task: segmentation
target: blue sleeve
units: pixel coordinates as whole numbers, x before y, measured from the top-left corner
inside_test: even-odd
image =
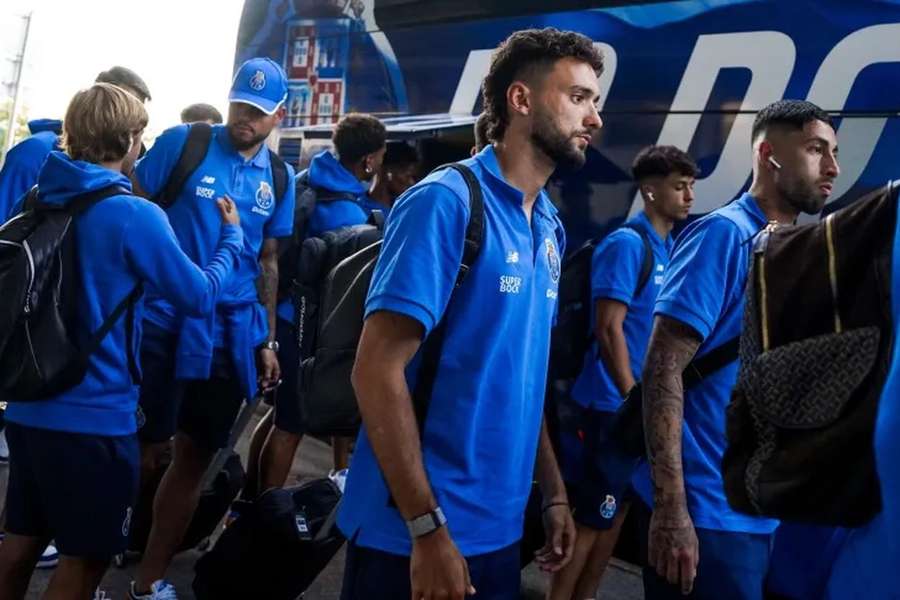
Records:
[[[263,235],[264,238],[274,238],[287,237],[291,235],[293,231],[293,222],[295,207],[295,175],[293,169],[290,165],[285,163],[287,171],[287,186],[283,198],[277,199],[275,211],[271,218],[267,220],[264,226]]]
[[[643,261],[643,255],[646,250],[638,233],[628,230],[619,230],[614,232],[599,244],[595,251],[592,259],[591,278],[592,299],[596,300],[602,298],[621,302],[627,306],[631,304],[638,282]]]
[[[187,138],[189,125],[180,125],[166,130],[155,140],[153,145],[144,156],[137,163],[135,167],[135,175],[140,186],[151,198],[162,190],[177,162]]]
[[[202,316],[212,311],[224,282],[238,263],[243,244],[243,234],[240,226],[222,225],[219,242],[215,253],[205,268],[201,269],[182,251],[164,212],[156,205],[142,200],[125,229],[125,250],[126,258],[141,278],[149,283],[178,309],[191,316]]]
[[[469,210],[468,201],[443,184],[431,183],[416,188],[406,194],[393,208],[387,223],[384,240],[366,302],[366,316],[376,311],[383,310],[399,313],[419,321],[425,329],[425,336],[433,329],[444,313],[456,280],[462,257]]]
[[[696,330],[705,341],[718,321],[732,289],[738,284],[736,263],[742,241],[739,230],[733,223],[723,218],[714,217],[699,221],[680,236],[667,270],[663,285],[655,306],[655,315],[664,315],[682,322]]]
[[[46,142],[38,137],[33,136],[24,140],[10,149],[0,173],[0,224],[20,212],[24,195],[37,183],[39,173],[42,166],[52,149]]]

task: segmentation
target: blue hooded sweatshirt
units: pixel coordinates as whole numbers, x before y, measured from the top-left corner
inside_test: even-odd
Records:
[[[308,172],[310,186],[333,192],[353,195],[357,200],[344,199],[327,202],[317,203],[307,226],[306,237],[317,237],[327,231],[365,223],[375,202],[366,196],[367,190],[361,182],[337,160],[331,152],[326,150],[314,156],[307,171],[303,171],[297,175],[298,180]],[[285,299],[278,304],[277,313],[279,317],[290,322],[294,322],[294,310],[290,299]]]
[[[85,338],[98,329],[104,320],[138,283],[145,282],[185,313],[198,316],[212,311],[223,283],[237,264],[244,243],[240,226],[224,225],[215,255],[202,271],[182,251],[163,211],[155,204],[134,196],[122,195],[107,198],[88,209],[76,221],[76,243],[80,281],[78,311],[86,330],[81,333]],[[126,324],[124,316],[112,329],[90,359],[86,376],[80,384],[53,398],[39,402],[17,403],[11,398],[6,414],[7,420],[27,426],[86,434],[115,436],[135,434],[138,387],[132,380],[127,365]],[[126,176],[92,163],[72,160],[60,152],[52,152],[40,173],[38,182],[42,200],[48,204],[65,205],[78,196],[113,185],[131,190],[130,182]],[[135,358],[139,357],[144,306],[141,299],[135,306],[133,350]]]
[[[39,172],[44,162],[51,151],[59,150],[58,137],[61,132],[62,122],[58,120],[48,119],[31,120],[28,125],[32,135],[10,149],[0,173],[0,222],[4,222],[19,212],[22,197],[37,181]]]
[[[363,207],[363,203],[367,200],[366,195],[367,190],[359,180],[339,162],[331,152],[323,151],[312,158],[309,168],[309,181],[312,186],[333,192],[354,195],[356,200],[340,200],[324,203],[317,203],[307,229],[307,235],[312,237],[337,228],[365,223],[369,214]]]

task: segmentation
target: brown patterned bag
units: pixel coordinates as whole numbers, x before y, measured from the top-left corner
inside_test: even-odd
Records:
[[[750,514],[829,525],[861,526],[881,510],[880,489],[873,455],[873,438],[879,398],[886,377],[893,339],[890,294],[891,260],[897,209],[897,184],[889,184],[814,224],[799,226],[768,226],[755,240],[748,280],[740,353],[740,372],[727,413],[728,447],[722,465],[728,502],[737,510]]]

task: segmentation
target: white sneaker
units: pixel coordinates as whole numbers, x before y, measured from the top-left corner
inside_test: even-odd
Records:
[[[337,486],[342,494],[344,493],[344,489],[345,487],[348,470],[347,468],[338,471],[332,470],[330,471],[328,476]]]
[[[9,457],[9,450],[7,442],[5,433],[5,429],[0,430],[0,464],[4,464],[8,463]]]
[[[46,547],[36,565],[36,568],[43,569],[48,569],[56,567],[59,561],[59,553],[52,541]]]
[[[178,600],[175,587],[169,583],[163,580],[156,580],[151,586],[150,593],[141,595],[136,593],[135,588],[135,581],[131,582],[129,594],[129,600]]]

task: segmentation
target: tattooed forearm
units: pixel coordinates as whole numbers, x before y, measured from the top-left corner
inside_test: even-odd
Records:
[[[265,239],[259,261],[261,273],[257,281],[257,288],[260,302],[266,307],[270,334],[270,339],[274,339],[279,271],[278,268],[277,239]]]
[[[684,403],[682,373],[693,357],[700,344],[699,336],[692,328],[676,320],[659,315],[655,320],[643,371],[643,415],[648,456],[654,488],[654,503],[656,508],[684,506],[685,496],[682,466],[682,424]]]

